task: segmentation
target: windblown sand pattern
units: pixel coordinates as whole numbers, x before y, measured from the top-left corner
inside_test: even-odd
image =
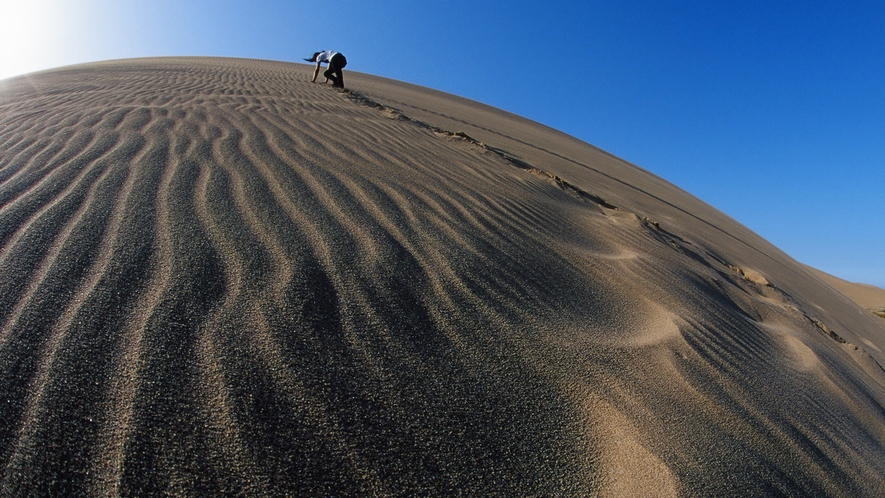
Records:
[[[350,93],[310,82],[310,66],[262,61],[187,58],[119,61],[64,68],[0,82],[0,458],[3,496],[74,495],[114,496],[531,495],[564,496],[882,496],[885,483],[885,322],[844,298],[802,266],[739,224],[663,180],[573,138],[510,114],[437,92],[349,71]]]

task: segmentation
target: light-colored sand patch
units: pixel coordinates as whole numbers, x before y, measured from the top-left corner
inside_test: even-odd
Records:
[[[681,334],[676,317],[652,302],[642,299],[635,299],[622,304],[621,312],[617,313],[617,325],[613,326],[598,325],[593,327],[583,327],[573,324],[557,331],[551,339],[554,343],[577,349],[590,347],[638,349],[658,345],[672,341],[681,341]]]
[[[603,401],[593,403],[592,410],[600,419],[600,433],[606,434],[601,460],[602,470],[601,474],[599,496],[604,497],[653,496],[665,498],[678,496],[677,481],[666,465],[639,441],[637,432],[630,422],[611,405]]]
[[[820,360],[814,352],[809,347],[796,337],[792,335],[783,335],[783,339],[791,354],[791,360],[803,370],[809,371],[817,369],[821,366]]]

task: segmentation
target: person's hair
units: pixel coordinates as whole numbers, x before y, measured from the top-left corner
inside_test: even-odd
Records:
[[[315,61],[317,60],[317,57],[323,52],[315,52],[313,55],[312,60]]]

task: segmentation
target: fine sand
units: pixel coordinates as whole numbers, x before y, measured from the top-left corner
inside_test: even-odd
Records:
[[[827,285],[814,273],[738,223],[662,179],[574,138],[500,110],[416,86],[347,71],[348,93],[311,82],[311,65],[204,57],[114,61],[66,68],[0,81],[0,495],[253,496],[884,496],[885,481],[885,322]]]

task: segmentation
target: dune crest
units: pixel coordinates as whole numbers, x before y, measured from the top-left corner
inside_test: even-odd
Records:
[[[164,58],[105,62],[64,68],[0,81],[0,420],[0,495],[285,495],[814,496],[878,496],[885,492],[885,323],[826,285],[813,273],[738,223],[662,179],[572,137],[491,107],[422,88],[351,71],[346,92],[310,82],[311,66],[278,62],[206,58]]]

